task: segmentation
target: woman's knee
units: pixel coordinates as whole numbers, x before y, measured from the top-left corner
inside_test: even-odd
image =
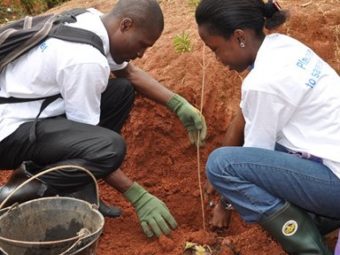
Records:
[[[225,159],[226,153],[224,152],[225,150],[225,148],[219,148],[215,150],[209,155],[206,166],[206,173],[207,177],[212,184],[216,181],[216,179],[220,177],[222,174],[223,169],[222,168],[222,161],[226,160]]]
[[[237,164],[239,156],[242,151],[242,147],[222,147],[215,150],[209,155],[206,167],[206,172],[207,176],[211,183],[215,182],[223,177],[225,179],[232,178],[237,174],[233,168],[233,164]]]

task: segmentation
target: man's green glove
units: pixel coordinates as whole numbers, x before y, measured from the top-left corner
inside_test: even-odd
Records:
[[[141,187],[138,183],[134,182],[134,184],[123,194],[132,204],[134,206],[140,221],[143,230],[147,237],[152,237],[154,234],[159,237],[162,233],[165,234],[169,234],[171,231],[169,224],[173,229],[177,227],[177,224],[175,220],[164,203],[160,200],[146,191],[143,187]]]
[[[199,112],[199,110],[194,107],[185,99],[177,94],[175,94],[167,103],[167,107],[174,112],[175,112],[187,130],[189,135],[189,138],[192,144],[195,144],[200,146],[203,145],[207,134],[207,128],[204,116]]]

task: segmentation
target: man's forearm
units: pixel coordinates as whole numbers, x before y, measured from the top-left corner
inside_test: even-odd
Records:
[[[122,193],[123,193],[129,189],[132,186],[133,182],[130,178],[125,175],[120,169],[118,169],[112,173],[104,179],[107,184],[114,188],[118,191]]]
[[[116,76],[120,77],[124,77],[130,80],[130,81],[134,86],[137,92],[150,99],[158,103],[165,105],[170,99],[174,94],[173,92],[164,86],[146,72],[130,63],[129,63],[125,70],[115,72]]]

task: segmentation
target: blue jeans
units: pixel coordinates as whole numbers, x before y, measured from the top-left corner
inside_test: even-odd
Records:
[[[237,147],[222,147],[212,152],[209,156],[206,168],[207,176],[209,180],[222,197],[231,203],[245,221],[249,223],[258,222],[262,216],[267,216],[273,213],[282,207],[286,200],[310,212],[332,218],[340,219],[340,179],[335,176],[330,169],[321,163],[301,158],[297,156],[280,151],[274,151],[257,148]]]

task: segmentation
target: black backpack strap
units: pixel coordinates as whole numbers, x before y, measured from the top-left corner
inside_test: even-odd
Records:
[[[102,41],[98,35],[90,31],[83,29],[60,24],[60,25],[53,27],[50,31],[48,37],[51,38],[55,38],[63,40],[72,42],[83,43],[91,45],[97,49],[105,56],[105,54]]]
[[[51,38],[55,38],[67,41],[74,42],[83,43],[91,45],[97,49],[105,56],[103,45],[102,41],[98,35],[90,31],[84,29],[63,25],[66,23],[73,23],[77,21],[76,16],[87,12],[87,9],[81,8],[76,8],[74,9],[68,10],[56,16],[56,18],[54,22],[55,26],[51,30],[47,36]]]
[[[55,19],[55,16],[51,16],[45,23],[43,27],[33,36],[21,45],[14,51],[10,53],[6,57],[6,61],[1,61],[0,67],[0,71],[1,70],[9,63],[15,59],[26,51],[27,51],[27,48],[31,48],[30,45],[35,45],[44,38],[45,38],[47,34],[48,34],[52,27]]]
[[[39,112],[36,117],[30,129],[29,138],[31,142],[35,141],[36,137],[36,127],[40,115],[47,106],[58,98],[61,98],[61,95],[59,94],[55,95],[41,98],[16,98],[12,97],[6,98],[0,97],[0,104],[15,103],[20,103],[34,101],[40,100],[44,100],[41,105]]]
[[[39,112],[36,117],[30,129],[29,135],[29,139],[32,143],[33,142],[36,140],[36,127],[38,123],[39,117],[40,115],[47,106],[53,102],[58,98],[62,96],[59,93],[58,95],[50,96],[51,97],[46,97],[44,101],[42,103]]]
[[[55,98],[57,95],[53,95],[53,96],[37,98],[20,98],[10,97],[6,98],[4,97],[0,97],[0,104],[16,103],[27,102],[33,101],[44,100],[50,98]],[[58,97],[62,97],[59,94],[58,95]]]

